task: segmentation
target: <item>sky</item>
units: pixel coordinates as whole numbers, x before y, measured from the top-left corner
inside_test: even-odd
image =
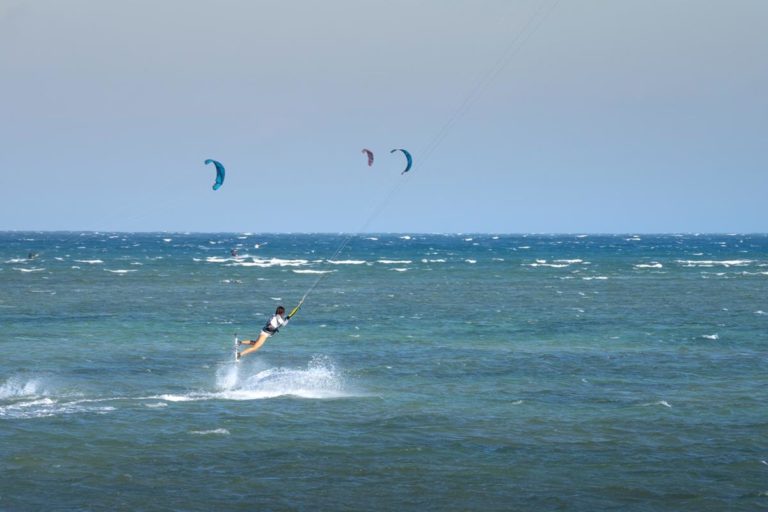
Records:
[[[135,0],[127,3],[92,0],[0,0],[0,230],[259,232],[592,233],[768,232],[765,210],[768,173],[768,2],[761,0],[323,0]],[[211,157],[227,167],[225,186],[213,192],[214,170],[202,162]],[[392,148],[407,148],[415,157],[412,171],[403,176],[404,158]],[[360,149],[371,148],[377,157],[373,167],[368,168]]]

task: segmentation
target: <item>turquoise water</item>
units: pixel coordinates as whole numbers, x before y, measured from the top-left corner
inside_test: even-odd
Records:
[[[750,511],[768,508],[768,390],[768,237],[760,235],[653,236],[367,235],[356,237],[335,261],[327,261],[345,237],[329,235],[53,233],[5,232],[0,241],[0,510],[545,510]],[[231,363],[233,335],[255,336],[278,302],[291,308],[318,279],[322,279],[292,323],[241,364]]]

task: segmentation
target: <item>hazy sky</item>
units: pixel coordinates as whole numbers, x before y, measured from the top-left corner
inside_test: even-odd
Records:
[[[768,1],[539,0],[213,1],[0,0],[0,229],[300,232],[559,232],[767,232],[768,221]],[[215,157],[227,166],[227,182],[213,193],[214,170],[202,162]],[[411,149],[416,164],[410,174],[402,177],[403,158],[388,151],[400,147]],[[374,168],[366,167],[363,146],[377,152]]]

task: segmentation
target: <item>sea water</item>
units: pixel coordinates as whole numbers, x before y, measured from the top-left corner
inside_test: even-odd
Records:
[[[347,240],[346,235],[0,232],[0,510],[537,510],[750,511],[768,508],[768,237],[761,235],[360,235]],[[233,363],[233,337],[254,338],[279,303],[290,309],[311,288],[305,304],[289,325],[241,363]]]

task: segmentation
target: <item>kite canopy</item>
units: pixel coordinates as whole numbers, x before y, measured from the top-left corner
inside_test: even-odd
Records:
[[[413,162],[412,156],[411,155],[407,150],[403,149],[393,149],[389,152],[392,153],[398,151],[402,152],[405,155],[407,162],[406,168],[403,170],[401,174],[404,174],[410,170],[412,166]]]
[[[213,163],[216,168],[216,179],[214,184],[212,188],[214,190],[218,190],[223,184],[225,176],[225,169],[223,165],[219,162],[211,159],[207,159],[204,163],[207,165]]]
[[[362,149],[362,153],[367,155],[368,164],[369,168],[373,164],[374,160],[374,156],[373,152],[368,149]]]

